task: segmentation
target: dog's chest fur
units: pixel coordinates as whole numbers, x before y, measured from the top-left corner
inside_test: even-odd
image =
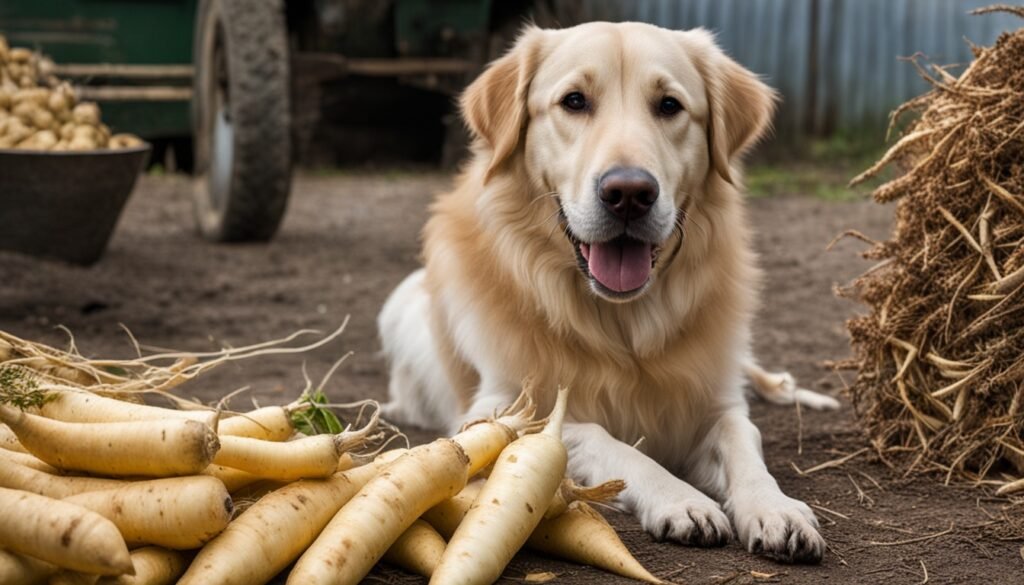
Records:
[[[427,279],[433,302],[435,335],[451,355],[445,356],[453,386],[467,408],[480,392],[501,392],[511,401],[524,378],[530,378],[539,395],[542,412],[551,407],[557,386],[571,387],[570,416],[577,421],[599,423],[621,441],[633,443],[643,438],[646,452],[666,465],[683,464],[677,459],[701,438],[710,412],[740,399],[738,361],[745,338],[751,293],[746,288],[746,255],[723,255],[736,247],[722,247],[699,264],[685,253],[659,275],[660,282],[640,301],[619,306],[595,299],[587,290],[568,253],[527,227],[532,223],[528,217],[502,237],[515,252],[504,256],[493,246],[496,236],[486,233],[464,205],[457,205],[458,191],[441,199],[426,231]],[[684,262],[695,262],[684,270]]]

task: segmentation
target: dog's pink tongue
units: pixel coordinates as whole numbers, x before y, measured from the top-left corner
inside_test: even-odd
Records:
[[[643,286],[649,277],[651,270],[651,244],[633,240],[617,241],[591,244],[588,265],[590,273],[605,287],[616,292],[627,292]]]

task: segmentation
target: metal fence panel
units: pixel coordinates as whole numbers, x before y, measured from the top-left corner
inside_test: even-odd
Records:
[[[675,29],[704,27],[716,32],[718,41],[730,55],[760,75],[784,96],[776,122],[780,136],[798,136],[809,133],[825,135],[837,132],[854,133],[883,129],[889,112],[902,102],[929,89],[911,64],[902,59],[919,53],[929,62],[940,64],[966,64],[972,59],[968,41],[980,45],[991,45],[1001,32],[1022,27],[1020,19],[1008,14],[968,15],[969,10],[991,4],[993,0],[580,0],[581,14],[589,20],[640,21]]]

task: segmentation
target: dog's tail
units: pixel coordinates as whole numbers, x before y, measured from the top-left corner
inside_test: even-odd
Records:
[[[743,364],[743,371],[750,381],[750,385],[755,394],[766,401],[776,404],[787,405],[796,403],[815,410],[834,410],[839,408],[840,404],[834,397],[798,387],[793,377],[787,372],[775,373],[767,372],[751,358]]]

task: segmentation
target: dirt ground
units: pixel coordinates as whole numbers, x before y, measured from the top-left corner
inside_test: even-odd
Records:
[[[282,356],[226,365],[183,393],[209,401],[246,384],[261,403],[285,403],[301,389],[303,361],[315,378],[348,349],[356,352],[332,382],[328,393],[337,400],[385,396],[386,373],[378,352],[374,318],[387,294],[417,263],[417,237],[432,193],[444,188],[451,178],[442,174],[304,175],[297,179],[289,213],[279,237],[270,245],[212,245],[197,238],[192,226],[189,179],[181,177],[146,177],[135,191],[105,258],[93,268],[77,268],[0,253],[0,327],[24,337],[63,345],[67,337],[54,327],[61,323],[74,332],[79,349],[89,356],[128,356],[132,350],[119,324],[125,324],[144,345],[200,351],[279,338],[301,328],[334,329],[350,314],[351,323],[341,340],[305,356]],[[763,432],[766,460],[786,492],[813,505],[830,548],[821,566],[787,566],[748,554],[736,543],[720,549],[700,549],[653,542],[630,517],[609,515],[636,556],[660,577],[686,583],[1024,583],[1021,541],[1002,540],[990,520],[1000,513],[1002,502],[981,491],[942,486],[937,480],[903,480],[863,453],[841,466],[802,476],[795,471],[862,450],[865,444],[846,401],[837,413],[803,412],[799,419],[793,409],[754,404],[752,416]],[[767,282],[756,330],[757,353],[767,367],[790,370],[805,386],[838,395],[843,383],[823,368],[820,362],[848,355],[843,319],[857,308],[832,297],[831,288],[866,267],[854,256],[859,245],[847,241],[830,253],[823,250],[834,235],[851,226],[878,238],[888,232],[889,210],[864,202],[831,202],[795,195],[750,201]],[[550,571],[560,576],[555,583],[628,582],[591,569],[522,553],[508,569],[505,577],[518,581],[530,572]],[[378,568],[368,580],[417,583],[421,581],[389,568]],[[247,398],[238,398],[232,406],[245,407]],[[412,432],[412,437],[425,440],[428,434]]]

